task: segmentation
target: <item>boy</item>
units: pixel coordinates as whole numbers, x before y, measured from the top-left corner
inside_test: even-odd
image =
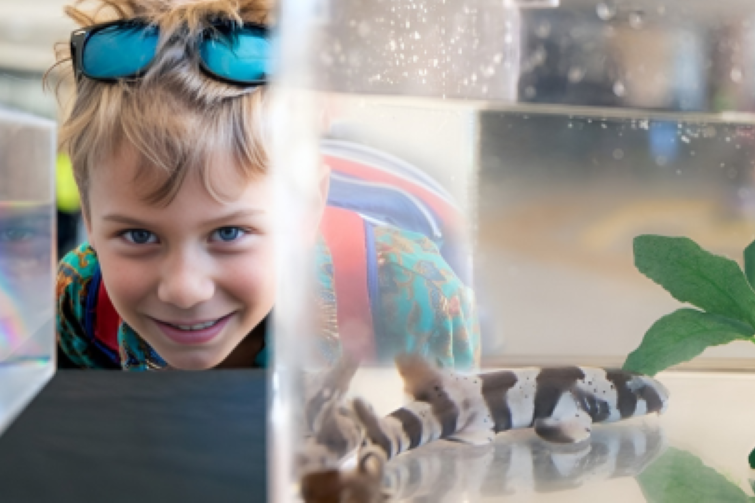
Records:
[[[265,133],[267,112],[264,73],[248,61],[203,42],[216,33],[240,39],[252,53],[267,50],[263,26],[271,8],[259,0],[174,2],[138,0],[102,0],[101,10],[90,16],[75,6],[66,10],[85,29],[72,35],[77,94],[71,115],[61,128],[61,142],[71,155],[89,241],[61,259],[57,283],[57,329],[60,349],[74,366],[138,370],[170,368],[195,370],[226,367],[263,366],[267,364],[266,322],[275,297],[273,201]],[[376,229],[380,257],[379,286],[394,293],[382,297],[381,311],[373,315],[387,325],[374,341],[383,355],[416,350],[458,367],[474,367],[479,356],[479,335],[470,291],[453,274],[430,242],[421,235],[392,228]],[[117,313],[117,352],[108,351],[94,335],[92,314],[105,294]],[[336,300],[328,245],[321,239],[313,239],[320,273],[319,286],[323,312],[334,312]],[[333,319],[322,333],[324,358],[333,362],[340,350]],[[327,200],[328,172],[323,166],[317,215],[321,215]],[[105,6],[122,21],[110,26],[94,26]],[[405,258],[432,265],[433,276],[404,266]],[[232,61],[230,66],[212,66],[218,58]],[[406,292],[424,292],[425,301]]]

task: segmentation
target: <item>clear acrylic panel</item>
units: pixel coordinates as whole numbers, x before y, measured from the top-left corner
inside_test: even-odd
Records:
[[[348,417],[334,406],[342,396],[365,399],[380,419],[406,404],[413,366],[397,369],[393,359],[409,352],[467,377],[469,371],[556,365],[621,366],[656,320],[684,306],[634,267],[633,240],[642,233],[689,237],[711,252],[742,262],[742,250],[755,238],[755,80],[753,76],[755,5],[745,2],[606,0],[517,1],[467,0],[463,2],[314,0],[281,6],[280,65],[276,90],[275,163],[280,205],[280,288],[276,309],[272,407],[272,501],[319,500],[310,491],[347,484],[343,477],[304,479],[314,466],[359,474]],[[686,501],[683,490],[703,479],[733,498],[751,495],[746,460],[751,445],[742,442],[743,421],[755,419],[755,408],[734,402],[735,394],[755,391],[750,371],[755,367],[755,344],[739,341],[707,351],[658,378],[672,395],[669,411],[661,418],[636,418],[616,426],[596,427],[590,440],[571,447],[544,442],[529,429],[497,435],[492,445],[472,447],[440,442],[395,457],[385,465],[381,485],[399,501]],[[328,205],[316,230],[324,178],[330,182]],[[732,424],[713,433],[709,422],[714,411]],[[695,396],[702,389],[716,397],[715,409]],[[675,477],[686,482],[669,490]]]
[[[55,124],[51,121],[0,109],[0,432],[4,429],[14,417],[54,373],[55,366],[54,291],[54,241],[55,235],[54,192]]]

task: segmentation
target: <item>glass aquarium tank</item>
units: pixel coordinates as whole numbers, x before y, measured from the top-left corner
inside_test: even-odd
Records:
[[[0,433],[53,375],[55,369],[54,286],[54,190],[55,122],[15,112],[0,109]]]
[[[755,4],[743,1],[554,0],[372,1],[301,0],[282,4],[274,101],[274,174],[278,180],[279,289],[275,312],[271,404],[271,501],[502,501],[746,501],[753,496],[748,456],[755,445],[755,407],[743,398],[755,392],[755,208]]]

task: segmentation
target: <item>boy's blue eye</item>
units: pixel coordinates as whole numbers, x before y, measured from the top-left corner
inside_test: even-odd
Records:
[[[243,230],[237,227],[225,227],[218,229],[215,233],[220,240],[228,242],[233,241],[239,238],[244,232]]]
[[[151,243],[156,241],[154,234],[150,232],[145,230],[138,230],[130,230],[123,233],[123,236],[129,241],[135,244],[146,244]]]

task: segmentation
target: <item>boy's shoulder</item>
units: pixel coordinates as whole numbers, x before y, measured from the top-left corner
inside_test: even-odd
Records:
[[[387,266],[392,266],[410,270],[434,282],[458,282],[458,277],[442,256],[436,243],[423,234],[388,226],[377,226],[374,231],[379,265],[381,269]]]

